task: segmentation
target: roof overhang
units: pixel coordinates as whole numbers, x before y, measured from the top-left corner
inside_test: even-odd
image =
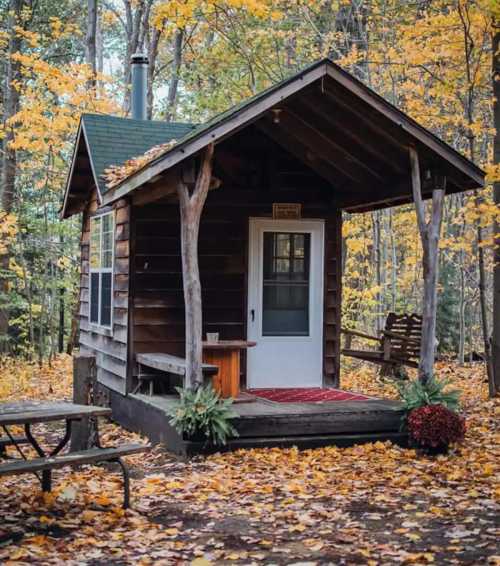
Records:
[[[423,163],[432,163],[444,170],[454,179],[452,192],[483,187],[485,173],[477,166],[401,111],[328,59],[314,64],[302,72],[271,88],[243,104],[213,120],[167,152],[146,165],[103,195],[103,204],[108,204],[137,190],[147,190],[148,185],[164,172],[179,163],[197,154],[210,143],[219,143],[251,124],[257,122],[265,127],[264,118],[271,109],[285,105],[290,101],[296,100],[301,92],[311,92],[316,82],[319,94],[328,96],[328,88],[341,89],[344,100],[351,100],[353,109],[358,103],[364,112],[368,112],[392,129],[390,135],[400,144],[399,151],[405,149],[404,159],[408,160],[408,145],[415,145],[424,155]],[[404,162],[405,174],[396,180],[387,180],[400,188],[406,185],[405,194],[397,194],[384,200],[396,204],[411,200],[411,188],[404,177],[409,177],[409,163]],[[332,91],[329,99],[334,110],[337,103],[336,94]],[[363,203],[353,202],[352,209],[362,210]],[[377,184],[372,185],[375,190],[380,179],[375,179]],[[307,115],[303,115],[303,121],[307,123]],[[346,105],[346,112],[352,110]]]
[[[141,194],[160,182],[163,174],[185,160],[196,156],[210,143],[218,144],[242,131],[251,124],[328,180],[335,193],[332,201],[336,206],[353,211],[362,211],[411,201],[411,191],[408,147],[413,144],[419,152],[422,166],[426,171],[435,170],[446,175],[449,180],[449,193],[483,187],[485,173],[477,166],[351,75],[326,58],[215,118],[187,135],[171,149],[151,161],[122,181],[99,196],[101,205],[107,205],[132,193]],[[69,210],[68,204],[74,185],[73,175],[76,162],[85,150],[88,154],[94,182],[98,187],[82,120],[78,133],[62,211],[62,218],[74,213],[74,207]],[[283,110],[281,124],[272,110],[278,108]],[[424,192],[424,198],[430,194],[428,185]],[[314,157],[305,159],[306,154]]]

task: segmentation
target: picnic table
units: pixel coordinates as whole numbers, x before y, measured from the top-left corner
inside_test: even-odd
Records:
[[[111,415],[111,409],[102,407],[61,402],[24,401],[11,403],[0,403],[0,429],[6,436],[2,439],[0,435],[0,475],[34,473],[39,480],[43,491],[50,492],[52,487],[52,470],[72,465],[89,464],[100,464],[106,462],[117,462],[122,469],[124,483],[124,508],[129,507],[130,491],[128,470],[121,457],[146,450],[149,447],[139,444],[131,444],[106,448],[101,446],[97,428],[95,438],[95,447],[64,454],[60,454],[71,439],[72,423],[85,418],[95,418]],[[65,430],[63,436],[54,448],[48,451],[44,450],[33,434],[31,428],[33,424],[65,421]],[[23,444],[31,445],[39,457],[30,459],[23,449]],[[8,458],[5,449],[7,445],[15,448],[21,458]],[[16,436],[9,428],[13,426],[23,426],[25,437]]]

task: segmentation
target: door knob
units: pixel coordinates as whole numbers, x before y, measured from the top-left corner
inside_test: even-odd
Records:
[[[250,313],[251,315],[251,319],[253,323],[255,319],[255,310],[253,309],[251,309]]]

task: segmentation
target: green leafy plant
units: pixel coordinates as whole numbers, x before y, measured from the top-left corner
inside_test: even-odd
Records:
[[[222,399],[209,383],[208,385],[196,388],[196,390],[176,388],[180,396],[180,400],[170,412],[171,419],[170,423],[179,433],[188,438],[203,437],[207,442],[216,445],[225,445],[228,438],[238,436],[237,432],[230,420],[238,416],[231,408],[232,399]]]
[[[399,392],[404,408],[406,415],[413,410],[428,405],[442,405],[454,412],[459,409],[459,404],[460,390],[444,390],[449,384],[449,380],[440,380],[432,378],[423,383],[419,379],[406,382],[396,382],[396,386]]]

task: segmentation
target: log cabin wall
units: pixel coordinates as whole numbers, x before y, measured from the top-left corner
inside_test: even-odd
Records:
[[[90,286],[89,263],[90,239],[90,218],[96,213],[98,206],[95,190],[83,216],[83,225],[81,243],[81,263],[80,308],[79,312],[80,322],[80,351],[95,354],[98,381],[109,388],[123,394],[127,391],[128,354],[129,258],[130,206],[127,200],[117,201],[110,210],[115,210],[114,219],[115,223],[114,262],[113,269],[112,330],[100,329],[90,323],[90,307],[89,300]]]
[[[222,180],[222,186],[210,192],[202,214],[199,241],[199,259],[203,306],[203,332],[220,332],[220,339],[245,339],[247,330],[248,233],[250,217],[272,217],[272,204],[276,202],[299,202],[303,204],[302,218],[325,218],[324,383],[330,385],[338,385],[339,357],[341,262],[341,212],[332,207],[332,188],[322,179],[273,144],[267,146],[259,139],[257,155],[250,154],[257,144],[248,147],[240,140],[233,139],[230,150],[222,144],[216,148],[215,175]],[[181,265],[179,208],[176,202],[160,202],[132,207],[132,252],[131,297],[132,311],[131,316],[133,353],[163,352],[184,356],[184,308]],[[234,156],[235,146],[247,158],[243,161]],[[246,364],[243,358],[241,370],[245,372]]]

